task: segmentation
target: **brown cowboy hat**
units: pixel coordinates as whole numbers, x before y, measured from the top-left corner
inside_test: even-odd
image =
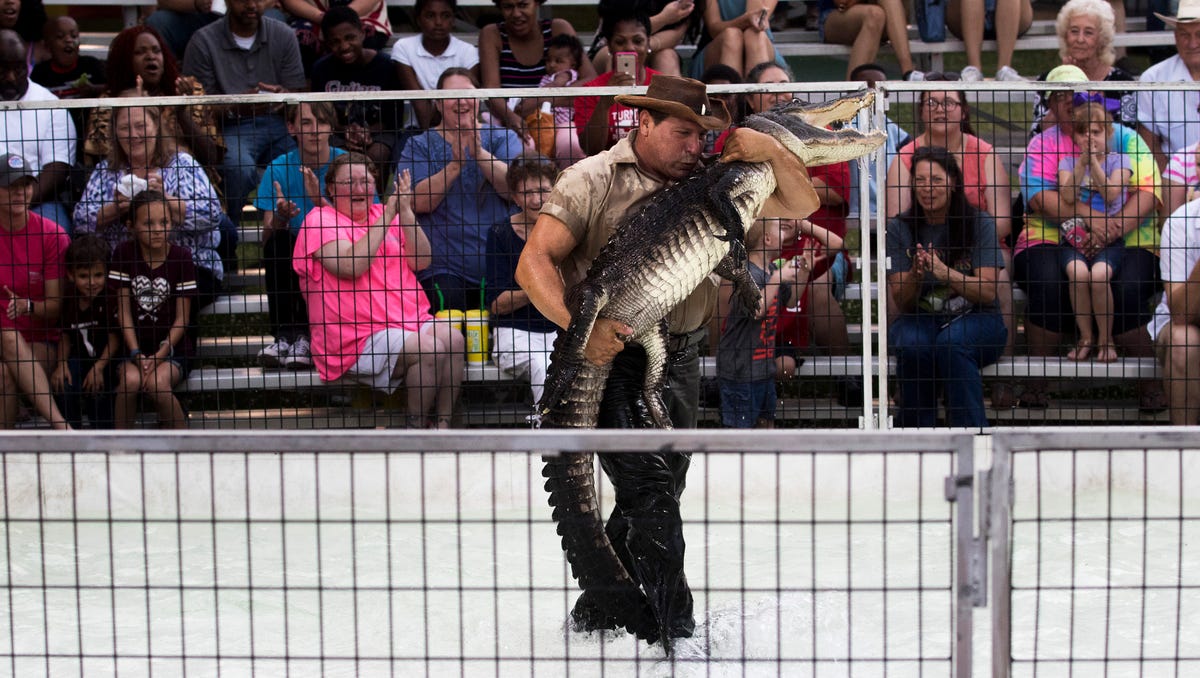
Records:
[[[692,121],[709,130],[723,130],[731,124],[731,117],[723,102],[708,98],[704,84],[694,79],[659,74],[652,77],[645,95],[616,95],[615,100],[619,103],[630,107],[660,112]]]

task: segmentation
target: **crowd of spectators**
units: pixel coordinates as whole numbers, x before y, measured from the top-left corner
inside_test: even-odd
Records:
[[[487,309],[496,317],[497,364],[541,387],[555,328],[530,308],[511,273],[555,170],[611,147],[637,127],[637,111],[606,95],[478,99],[475,88],[636,86],[687,70],[675,47],[698,39],[690,70],[708,83],[789,83],[795,79],[773,43],[769,19],[775,4],[739,1],[601,2],[597,41],[586,51],[569,21],[539,18],[539,0],[494,0],[501,19],[479,30],[478,48],[453,36],[455,0],[418,0],[412,14],[419,33],[394,40],[384,1],[328,5],[322,0],[227,0],[221,14],[210,3],[163,0],[146,22],[116,35],[106,64],[79,54],[79,25],[67,16],[46,20],[40,3],[6,0],[0,8],[0,99],[44,103],[59,98],[154,97],[161,105],[9,109],[2,112],[0,242],[14,251],[3,272],[0,425],[18,417],[18,391],[55,427],[93,423],[129,425],[139,392],[151,396],[164,426],[186,425],[178,401],[150,391],[169,391],[187,375],[199,310],[214,300],[237,265],[236,242],[248,202],[259,209],[272,343],[257,356],[264,367],[316,368],[323,381],[350,379],[385,391],[407,384],[410,425],[447,427],[463,372],[463,338],[432,314]],[[1011,67],[1013,44],[1033,19],[1028,0],[963,0],[948,4],[948,27],[965,41],[968,67],[960,73],[915,72],[900,3],[836,1],[819,13],[823,39],[853,45],[848,75],[874,82],[887,76],[872,60],[882,38],[892,42],[904,78],[947,82],[946,89],[921,92],[912,131],[889,121],[887,188],[870,187],[870,210],[858,210],[857,172],[847,163],[811,168],[820,207],[808,220],[769,230],[756,261],[764,281],[782,270],[790,281],[771,326],[777,378],[789,378],[810,351],[848,356],[851,344],[841,304],[853,270],[844,243],[847,216],[882,209],[888,218],[890,345],[898,359],[898,405],[902,425],[935,426],[939,393],[946,397],[949,424],[987,425],[979,368],[1015,350],[1014,284],[1028,299],[1023,323],[1029,354],[1080,361],[1152,356],[1157,338],[1166,370],[1187,372],[1196,317],[1171,285],[1192,282],[1186,258],[1160,256],[1160,223],[1175,224],[1174,246],[1186,248],[1200,188],[1200,89],[1037,93],[1014,213],[1010,178],[998,153],[972,131],[968,98],[950,82],[981,80],[980,41],[991,36],[999,43],[998,81],[1023,80]],[[1062,65],[1038,77],[1047,83],[1130,82],[1135,76],[1114,65],[1117,14],[1105,0],[1068,0],[1057,20]],[[1177,54],[1145,71],[1142,81],[1195,82],[1200,76],[1200,1],[1182,0],[1176,16],[1158,16],[1175,31]],[[272,94],[306,91],[346,94],[342,100],[283,105],[249,98],[231,105],[169,105],[167,97],[197,94]],[[1172,408],[1172,421],[1194,419],[1193,389],[1150,380],[1138,385],[1143,409]],[[992,389],[992,407],[1046,407],[1046,384],[1031,378],[1019,396],[1003,382]],[[734,121],[793,97],[781,92],[723,97]],[[79,391],[112,393],[116,408],[80,409]],[[461,92],[452,98],[371,97],[372,92],[434,90]],[[837,392],[843,405],[861,404],[861,382],[848,376]],[[99,265],[111,281],[112,299],[85,284]],[[808,262],[802,276],[763,257],[776,246],[780,260]],[[726,135],[713,132],[704,150],[720,154]],[[1169,284],[1163,306],[1151,312],[1161,279]],[[1078,229],[1069,243],[1059,231],[1064,222]],[[68,258],[70,238],[88,245]],[[80,322],[101,329],[79,335]],[[139,336],[142,321],[159,329]]]

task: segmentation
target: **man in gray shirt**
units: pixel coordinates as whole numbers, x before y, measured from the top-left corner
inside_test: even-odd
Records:
[[[209,94],[279,93],[304,90],[306,85],[298,44],[294,32],[283,22],[263,16],[266,0],[227,0],[227,13],[224,19],[212,23],[196,32],[187,48],[183,69],[186,74],[196,77]],[[281,105],[264,103],[244,103],[227,107],[224,117],[223,134],[227,149],[221,173],[230,217],[239,222],[247,194],[257,185],[257,167],[293,149],[295,145],[281,114]]]

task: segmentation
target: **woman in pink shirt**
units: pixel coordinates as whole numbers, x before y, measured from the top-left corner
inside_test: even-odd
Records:
[[[465,340],[449,323],[433,322],[427,299],[414,273],[431,262],[430,244],[417,222],[411,206],[410,180],[406,172],[398,177],[393,192],[382,205],[375,202],[375,181],[371,173],[371,160],[354,151],[332,160],[326,176],[327,205],[313,209],[305,219],[295,247],[293,260],[308,306],[314,357],[320,378],[327,382],[341,379],[391,393],[403,382],[407,384],[408,427],[448,428],[464,370]]]

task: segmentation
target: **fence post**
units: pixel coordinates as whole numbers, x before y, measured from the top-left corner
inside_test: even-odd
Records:
[[[991,541],[992,635],[992,678],[1009,678],[1011,667],[1011,590],[1010,554],[1011,510],[1013,498],[1013,483],[1010,446],[1003,435],[992,435],[992,464],[990,475],[988,535]]]
[[[866,260],[874,264],[873,277],[870,264],[863,265],[863,299],[870,297],[869,280],[878,280],[877,323],[877,350],[871,351],[871,341],[866,338],[869,325],[864,327],[864,372],[869,375],[878,375],[879,383],[877,426],[882,429],[890,429],[887,332],[887,300],[886,223],[884,217],[885,198],[884,194],[888,166],[884,145],[872,154],[871,159],[876,178],[876,209],[869,217],[874,223],[874,258]],[[877,86],[873,112],[875,129],[886,130],[887,101],[888,91],[884,82]],[[878,369],[873,369],[872,355],[877,356]],[[871,239],[867,236],[864,240],[864,255],[869,251],[865,243]],[[864,322],[869,323],[872,318],[864,312]],[[864,229],[864,235],[870,236],[870,229]]]
[[[862,369],[863,406],[859,418],[859,429],[871,430],[878,428],[880,421],[872,406],[874,394],[874,380],[871,357],[872,353],[871,345],[872,305],[871,284],[872,278],[870,265],[861,265],[860,270],[862,292],[859,319],[863,329],[863,337],[861,349]],[[871,261],[871,228],[875,220],[875,214],[870,211],[870,174],[875,173],[878,187],[881,148],[870,155],[859,159],[854,165],[859,174],[858,216],[860,261],[865,262]],[[865,134],[880,128],[880,104],[883,94],[877,91],[871,110],[861,109],[856,120],[859,130]],[[877,198],[877,204],[882,204],[882,200]]]
[[[971,678],[973,661],[973,608],[983,604],[986,569],[983,565],[986,553],[985,537],[976,538],[974,528],[974,442],[968,437],[966,444],[961,442],[957,451],[954,475],[945,478],[945,500],[956,504],[956,569],[954,581],[955,591],[955,625],[954,674],[957,678]]]

